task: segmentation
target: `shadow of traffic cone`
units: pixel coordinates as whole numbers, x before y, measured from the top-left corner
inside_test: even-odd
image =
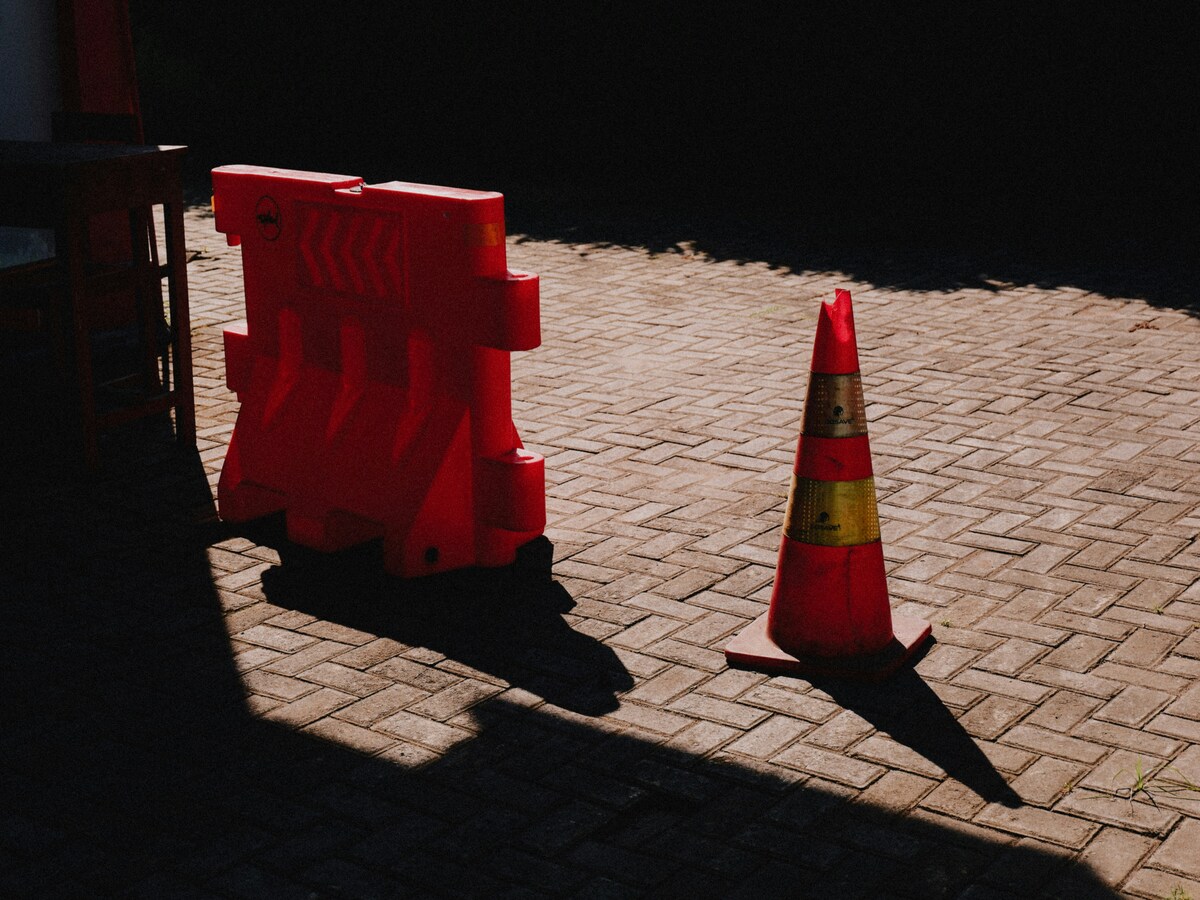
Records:
[[[893,616],[890,611],[850,293],[838,289],[833,303],[822,303],[815,340],[810,379],[770,610],[729,642],[724,652],[730,665],[772,673],[846,677],[878,681],[894,671],[918,650],[931,632],[929,623],[906,616]]]

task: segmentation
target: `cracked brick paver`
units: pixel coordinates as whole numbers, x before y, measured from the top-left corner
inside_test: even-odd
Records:
[[[375,574],[379,559],[366,551],[319,561],[294,554],[275,529],[220,524],[211,499],[238,406],[224,385],[222,327],[243,316],[239,251],[226,247],[203,210],[187,215],[200,456],[183,462],[158,435],[116,434],[106,442],[107,476],[92,482],[31,484],[16,506],[31,524],[4,556],[12,601],[2,665],[21,709],[0,739],[5,769],[19,778],[14,800],[0,807],[0,882],[11,896],[50,894],[164,896],[734,896],[1166,896],[1176,889],[1200,898],[1200,552],[1200,324],[1188,312],[1066,287],[1002,284],[938,292],[855,282],[837,270],[788,270],[701,254],[509,237],[509,265],[541,275],[543,346],[513,357],[514,417],[527,446],[545,455],[554,583],[506,598],[469,586],[405,587]],[[727,670],[723,645],[767,606],[819,302],[839,286],[853,290],[893,608],[933,621],[935,641],[913,670],[870,688]]]

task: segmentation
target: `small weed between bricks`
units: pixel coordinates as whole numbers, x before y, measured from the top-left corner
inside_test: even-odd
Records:
[[[750,313],[751,317],[759,317],[768,315],[777,312],[784,311],[786,307],[775,305]]]
[[[1101,797],[1092,799],[1122,799],[1132,802],[1142,796],[1157,809],[1156,795],[1175,796],[1194,793],[1200,798],[1200,784],[1174,767],[1169,767],[1155,776],[1150,775],[1144,769],[1140,758],[1136,761],[1132,772],[1124,769],[1114,775],[1112,781],[1116,782],[1126,775],[1131,775],[1132,779],[1129,784],[1107,789],[1095,789]],[[1064,796],[1074,790],[1077,785],[1074,781],[1067,781],[1059,792]]]
[[[1191,895],[1180,886],[1177,886],[1172,889],[1171,893],[1164,898],[1164,900],[1192,900]]]

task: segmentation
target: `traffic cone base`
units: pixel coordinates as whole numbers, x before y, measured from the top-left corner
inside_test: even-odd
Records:
[[[913,617],[891,614],[893,637],[881,650],[865,655],[832,657],[791,653],[780,648],[771,637],[768,630],[768,613],[764,613],[734,638],[725,648],[725,656],[730,666],[774,674],[844,678],[865,681],[881,681],[894,672],[917,653],[931,633],[931,624]]]
[[[892,638],[891,616],[885,575],[882,545],[879,540],[853,547],[833,547],[802,544],[785,536],[782,540],[768,623],[773,640],[793,653],[822,657],[871,655],[885,647]]]

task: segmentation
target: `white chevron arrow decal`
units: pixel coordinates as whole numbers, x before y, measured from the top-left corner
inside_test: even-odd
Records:
[[[399,214],[359,213],[327,207],[311,207],[303,208],[301,231],[298,238],[302,278],[313,286],[364,297],[401,300],[404,295],[403,218]]]

